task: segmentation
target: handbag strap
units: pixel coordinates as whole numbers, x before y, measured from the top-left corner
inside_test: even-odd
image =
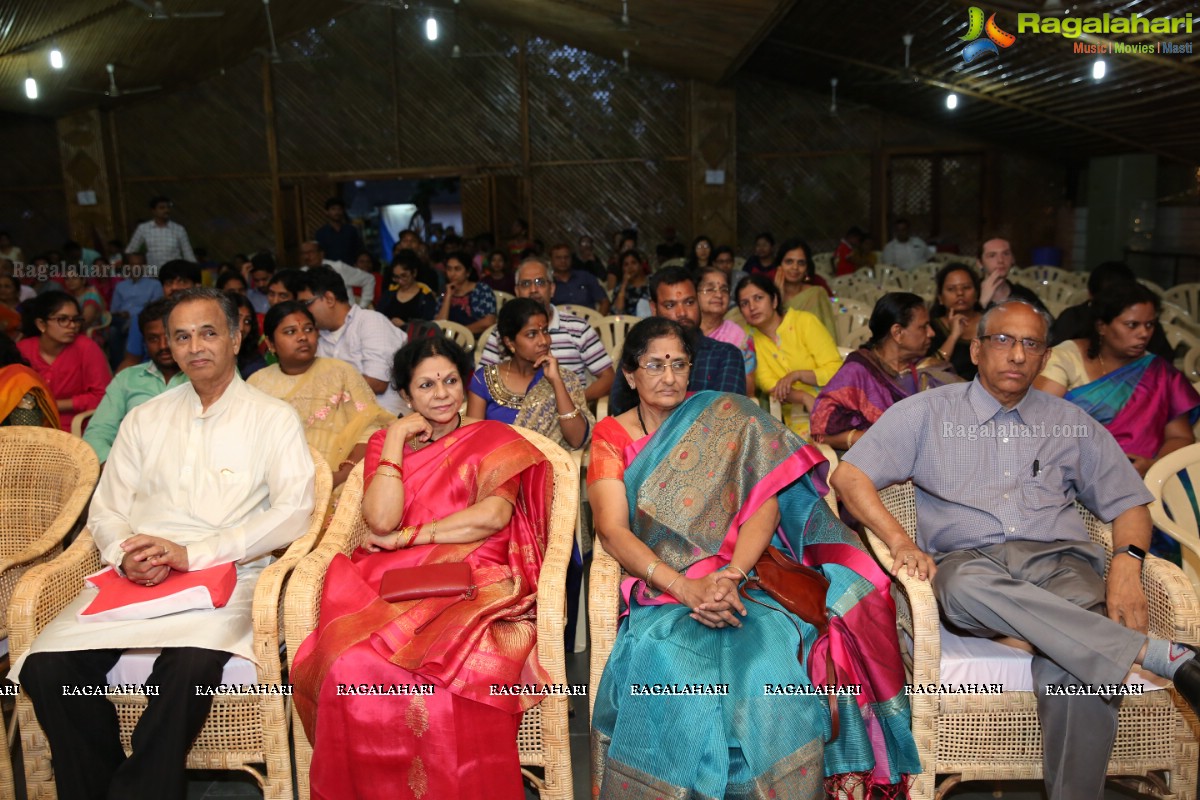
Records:
[[[796,659],[803,665],[802,655],[803,649],[803,633],[799,625],[793,617],[783,609],[752,598],[748,593],[747,587],[760,587],[757,580],[751,579],[743,582],[739,588],[739,594],[746,600],[773,611],[783,614],[796,630],[799,636],[800,644]],[[831,722],[831,735],[826,744],[836,740],[839,734],[839,714],[837,697],[833,694],[826,694],[829,709]],[[825,653],[827,676],[832,676],[836,687],[841,685],[832,656],[832,648],[828,647]],[[828,635],[828,629],[818,633],[818,638]]]

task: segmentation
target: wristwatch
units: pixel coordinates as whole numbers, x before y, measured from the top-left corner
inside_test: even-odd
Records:
[[[1113,552],[1114,557],[1121,554],[1127,554],[1143,563],[1146,557],[1146,551],[1135,545],[1127,545]]]

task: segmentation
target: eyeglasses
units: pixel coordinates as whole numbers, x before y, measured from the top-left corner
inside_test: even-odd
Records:
[[[321,298],[315,296],[306,300],[300,300],[301,303],[307,308],[311,307],[316,301]]]
[[[700,288],[699,293],[705,295],[729,295],[730,291],[728,287],[724,286],[705,286]]]
[[[656,377],[663,375],[668,368],[673,374],[680,375],[687,374],[691,368],[691,363],[684,359],[677,359],[670,362],[664,362],[652,361],[638,366],[649,374]]]
[[[1047,343],[1043,341],[1030,338],[1018,338],[1009,334],[1000,333],[978,336],[979,340],[987,343],[993,350],[1000,351],[1012,350],[1019,342],[1023,349],[1032,354],[1036,355],[1046,351]]]
[[[54,322],[63,327],[74,326],[82,326],[85,322],[85,318],[81,316],[77,316],[59,315],[60,316],[49,317],[48,321]]]
[[[516,283],[519,288],[527,289],[531,287],[536,287],[541,288],[549,285],[549,280],[542,278],[538,278],[536,279],[524,279]]]

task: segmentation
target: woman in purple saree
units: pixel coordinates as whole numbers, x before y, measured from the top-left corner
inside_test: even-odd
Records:
[[[871,341],[845,357],[843,365],[817,397],[810,418],[810,429],[814,440],[845,451],[895,403],[920,391],[962,380],[947,360],[925,357],[934,335],[929,314],[920,295],[902,292],[887,293],[877,301],[870,319]]]
[[[621,359],[622,377],[638,391],[639,405],[625,413],[596,425],[588,481],[598,535],[630,576],[622,584],[623,619],[597,692],[593,718],[593,794],[603,798],[708,797],[717,798],[809,798],[845,795],[858,784],[890,797],[906,793],[907,776],[920,768],[911,733],[888,578],[819,497],[826,465],[822,456],[746,397],[704,391],[684,401],[691,358],[690,342],[674,322],[650,317],[628,332]],[[769,544],[824,573],[831,583],[825,601],[835,614],[830,636],[817,640],[815,629],[754,588],[749,596],[768,605],[742,604],[736,589]],[[827,698],[805,693],[835,679],[826,674],[825,653],[830,652],[845,685],[860,691],[838,697],[840,733],[832,742]]]

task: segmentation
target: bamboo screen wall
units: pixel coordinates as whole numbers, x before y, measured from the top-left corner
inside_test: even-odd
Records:
[[[148,95],[111,112],[117,150],[109,165],[117,175],[117,236],[124,239],[147,214],[148,197],[162,192],[175,200],[177,218],[213,259],[274,246],[286,230],[289,248],[324,223],[323,202],[342,180],[450,175],[462,177],[466,234],[492,227],[501,239],[517,214],[530,217],[535,235],[547,244],[591,233],[603,254],[613,233],[635,224],[643,233],[643,248],[652,253],[663,227],[675,227],[684,241],[701,232],[688,230],[693,162],[688,147],[688,85],[665,75],[615,62],[545,38],[526,39],[461,14],[437,48],[425,41],[413,16],[374,6],[364,6],[280,44],[283,61],[265,69],[257,55],[187,89]],[[806,234],[818,249],[830,248],[849,224],[881,227],[886,151],[961,149],[985,152],[981,144],[847,104],[830,116],[827,98],[743,75],[736,82],[736,173],[726,177],[736,185],[739,246],[747,247],[758,230]],[[53,122],[24,119],[0,128],[0,152],[19,153],[0,182],[0,227],[14,227],[14,240],[38,249],[59,245],[68,226]],[[1062,182],[1044,188],[1055,170],[1036,160],[997,155],[984,166],[1003,183],[984,186],[990,206],[1009,212],[1014,228],[1042,228]],[[1032,203],[1022,190],[1035,175],[1042,187]],[[461,57],[449,57],[451,34]]]
[[[0,229],[9,231],[15,244],[24,248],[26,257],[30,258],[43,248],[59,248],[67,236],[68,227],[56,127],[53,120],[5,115],[0,121],[0,154],[5,154],[0,172]]]

